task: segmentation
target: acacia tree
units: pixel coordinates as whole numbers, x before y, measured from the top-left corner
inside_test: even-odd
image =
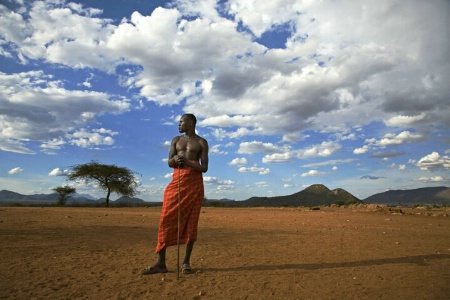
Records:
[[[106,201],[106,207],[109,207],[109,199],[112,192],[125,196],[133,197],[137,193],[136,188],[138,184],[135,178],[135,173],[127,168],[114,165],[101,164],[95,161],[88,163],[74,166],[67,177],[68,180],[83,180],[87,183],[96,182],[100,188],[107,192]]]
[[[65,205],[67,199],[66,197],[68,196],[76,193],[76,189],[67,185],[63,186],[61,186],[53,188],[52,190],[59,194],[58,200],[58,204],[61,205]]]

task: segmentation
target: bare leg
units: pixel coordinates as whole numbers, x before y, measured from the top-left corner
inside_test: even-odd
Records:
[[[159,251],[161,252],[158,252],[158,260],[155,266],[159,266],[157,267],[166,269],[166,249],[164,246],[164,248]]]
[[[183,263],[183,264],[187,264],[190,265],[190,259],[194,244],[194,242],[189,242],[186,246],[186,252],[185,257]]]
[[[190,259],[194,244],[194,242],[189,242],[186,246],[186,252],[185,257],[183,262],[182,271],[183,274],[189,274],[193,273],[193,272],[190,266]]]
[[[166,267],[166,261],[165,263],[166,255],[166,248],[164,248],[158,252],[158,260],[156,264],[143,270],[142,273],[143,275],[147,275],[159,273],[167,273],[168,271]]]

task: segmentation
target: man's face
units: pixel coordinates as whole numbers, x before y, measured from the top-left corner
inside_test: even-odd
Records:
[[[186,132],[187,128],[188,128],[189,122],[187,118],[183,116],[183,118],[182,116],[179,122],[178,129],[180,133]]]

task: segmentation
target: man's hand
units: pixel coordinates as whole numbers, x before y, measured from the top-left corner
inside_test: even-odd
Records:
[[[186,158],[185,157],[176,155],[174,158],[177,163],[177,165],[181,168],[183,168],[186,162]]]

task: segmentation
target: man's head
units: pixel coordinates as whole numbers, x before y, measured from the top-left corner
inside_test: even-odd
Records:
[[[195,127],[197,120],[194,114],[185,114],[182,116],[186,119],[185,120],[189,122],[190,121],[192,122]]]
[[[184,132],[193,131],[195,134],[196,118],[193,114],[184,114],[181,118],[178,126],[179,132]]]

